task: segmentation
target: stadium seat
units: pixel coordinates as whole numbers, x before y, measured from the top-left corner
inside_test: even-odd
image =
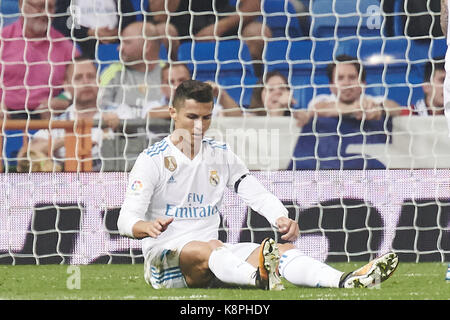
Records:
[[[142,13],[142,11],[147,11],[148,9],[149,4],[149,0],[131,0],[131,4],[132,4],[136,12]],[[141,21],[143,20],[143,16],[144,15],[140,14],[135,18],[139,21]]]
[[[367,92],[374,95],[385,95],[403,105],[409,104],[422,94],[420,86],[423,78],[423,67],[425,60],[425,53],[428,49],[424,47],[416,50],[412,41],[404,37],[400,38],[383,38],[370,37],[359,39],[354,38],[335,41],[332,40],[327,43],[329,47],[328,52],[324,54],[325,50],[325,46],[319,50],[320,54],[323,58],[328,57],[323,61],[330,61],[335,57],[341,54],[346,54],[354,57],[358,57],[365,67],[367,78]],[[435,46],[438,52],[441,44]]]
[[[4,162],[7,160],[9,166],[17,166],[17,155],[19,151],[23,144],[23,131],[19,130],[5,130],[5,133],[3,142],[5,146],[5,151],[6,157],[2,157]],[[3,165],[6,166],[6,164]]]
[[[406,36],[422,38],[425,37],[429,37],[434,38],[443,36],[439,22],[440,16],[440,0],[427,0],[429,1],[422,0],[424,6],[420,7],[420,1],[413,1],[410,3],[406,0],[391,0],[393,3],[393,12],[387,14],[393,15],[393,36]]]
[[[417,61],[422,60],[426,61],[432,58],[441,57],[445,57],[447,48],[446,39],[444,38],[436,38],[426,41],[422,41],[410,40],[411,48],[409,53],[411,59]]]
[[[309,40],[290,41],[284,40],[278,41],[270,41],[267,45],[264,58],[266,62],[267,71],[280,71],[286,76],[294,91],[294,96],[298,102],[295,108],[306,108],[313,96],[322,93],[329,93],[328,84],[328,80],[326,74],[326,66],[332,59],[333,50],[330,41],[319,41],[313,42]]]
[[[1,14],[0,27],[3,27],[17,20],[19,12],[18,1],[16,0],[4,0],[0,1],[0,12]]]
[[[209,79],[213,80],[215,76],[221,78],[225,76],[233,76],[237,77],[246,76],[254,76],[254,72],[252,66],[252,60],[247,45],[239,40],[225,40],[214,42],[191,42],[189,41],[181,43],[178,54],[178,60],[186,63],[196,77],[202,79]]]
[[[5,130],[2,138],[3,138],[4,153],[7,157],[3,157],[3,166],[6,167],[6,161],[8,166],[14,167],[17,166],[17,156],[19,151],[23,145],[24,136],[28,134],[33,135],[38,130],[27,130],[27,133],[21,130]]]
[[[111,64],[113,63],[120,62],[119,48],[119,44],[114,43],[112,44],[99,44],[97,50],[97,56],[96,60],[98,61],[99,67],[101,71]],[[167,54],[167,50],[165,46],[161,44],[160,54],[159,56],[161,60],[166,61],[168,60]]]
[[[237,102],[241,102],[241,105],[249,105],[251,96],[251,88],[257,81],[253,68],[252,61],[247,45],[239,40],[226,40],[214,42],[184,42],[180,45],[178,53],[178,60],[186,64],[190,70],[193,78],[202,81],[211,80],[222,86]]]
[[[329,0],[312,1],[311,14],[315,15],[312,19],[312,34],[316,37],[334,37],[336,32],[336,37],[356,36],[354,35],[365,36],[380,36],[380,31],[383,20],[381,14],[374,17],[370,15],[376,13],[377,8],[379,11],[380,2],[377,0],[341,0],[339,1]]]
[[[387,38],[383,40],[381,39],[366,40],[361,43],[360,52],[360,59],[364,62],[367,72],[367,81],[369,84],[374,83],[380,83],[379,94],[385,94],[385,90],[388,90],[387,96],[404,106],[415,102],[422,93],[421,84],[423,81],[423,69],[424,61],[416,61],[414,55],[416,52],[411,45],[412,41],[405,38]]]
[[[394,36],[402,36],[405,34],[404,29],[404,23],[403,21],[404,17],[403,4],[403,0],[394,0],[394,10],[393,15],[394,13],[393,20],[393,28]]]
[[[263,5],[262,11],[264,18],[261,17],[259,20],[265,22],[269,26],[272,31],[272,38],[287,38],[291,37],[294,38],[298,37],[305,36],[302,31],[299,21],[296,15],[297,13],[292,3],[288,0],[264,0]]]
[[[423,66],[426,61],[423,52],[428,52],[426,48],[421,48],[422,54],[417,51],[410,40],[406,38],[380,38],[371,37],[362,39],[338,39],[340,41],[315,39],[315,41],[306,40],[298,41],[269,41],[265,53],[266,66],[268,71],[276,70],[280,71],[286,75],[298,95],[299,104],[300,108],[306,107],[311,98],[315,95],[329,92],[326,66],[342,53],[359,58],[365,66],[368,86],[366,92],[373,95],[385,95],[403,105],[408,105],[414,102],[423,95],[421,87],[423,76]],[[434,52],[442,52],[442,42],[435,40],[433,44]],[[419,60],[419,56],[424,56]]]
[[[99,69],[102,70],[112,63],[118,62],[120,61],[118,48],[118,44],[99,44],[97,50],[97,54],[96,61],[97,59],[99,65]]]
[[[245,108],[250,105],[253,89],[257,82],[257,77],[247,77],[243,78],[239,77],[225,77],[219,81],[220,86],[227,91],[228,94],[241,106]]]

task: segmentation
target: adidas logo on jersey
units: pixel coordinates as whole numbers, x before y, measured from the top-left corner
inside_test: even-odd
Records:
[[[167,183],[169,184],[174,183],[176,183],[176,181],[173,176],[171,176]]]

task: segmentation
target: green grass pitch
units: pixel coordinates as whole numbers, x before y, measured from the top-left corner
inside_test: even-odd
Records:
[[[76,274],[71,272],[68,265],[42,265],[0,266],[0,299],[17,300],[71,300],[75,299],[90,300],[201,300],[354,300],[450,300],[450,284],[445,281],[447,263],[400,263],[398,268],[392,277],[377,288],[367,289],[345,289],[311,288],[298,287],[285,283],[286,290],[279,292],[271,292],[254,289],[173,289],[155,290],[145,283],[143,277],[143,265],[91,265],[79,266],[79,289],[71,276]],[[352,271],[364,263],[350,263],[333,263],[332,266],[343,271]]]

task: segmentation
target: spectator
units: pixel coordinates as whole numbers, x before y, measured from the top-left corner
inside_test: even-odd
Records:
[[[286,77],[280,72],[276,71],[272,71],[267,73],[264,77],[265,81],[261,79],[258,84],[253,90],[251,102],[248,112],[257,115],[280,116],[291,116],[291,108],[296,104],[296,100],[293,97]]]
[[[150,117],[166,118],[169,119],[170,117],[168,109],[176,89],[183,81],[192,79],[189,69],[185,64],[176,63],[174,64],[166,64],[161,71],[161,92],[163,96],[159,101],[152,101],[144,107],[144,114]],[[232,97],[223,89],[218,85],[210,81],[205,81],[213,87],[213,91],[215,102],[213,111],[213,115],[226,116],[241,116],[242,113],[239,107]]]
[[[371,144],[388,144],[386,130],[390,131],[392,126],[390,117],[401,114],[401,109],[396,102],[380,97],[375,97],[365,94],[363,89],[365,82],[365,72],[361,64],[357,62],[355,58],[344,55],[336,57],[336,63],[331,63],[327,70],[330,83],[331,95],[319,95],[309,103],[307,110],[299,110],[294,112],[294,116],[302,130],[294,150],[293,160],[288,169],[307,169],[311,170],[326,169],[384,169],[385,165],[378,160],[362,154],[353,154],[347,153],[347,146],[352,145],[364,144],[366,147]]]
[[[244,39],[249,49],[251,55],[254,61],[255,75],[262,76],[262,53],[264,48],[265,40],[272,36],[271,29],[256,20],[261,14],[261,0],[240,0],[238,9],[226,0],[205,1],[203,0],[178,0],[166,2],[159,0],[150,0],[150,10],[155,13],[154,19],[158,23],[163,23],[168,22],[176,28],[181,41],[191,40],[200,41],[216,41],[220,39]]]
[[[344,116],[354,118],[358,120],[379,120],[385,114],[392,116],[400,115],[401,111],[400,107],[395,101],[387,99],[383,96],[376,97],[366,94],[363,89],[366,82],[366,73],[361,64],[357,62],[357,58],[345,55],[336,56],[336,63],[329,64],[327,68],[327,74],[329,79],[331,95],[321,94],[309,102],[307,110],[298,110],[294,114],[300,127],[309,122],[312,116],[325,117],[337,117]]]
[[[92,59],[96,59],[96,51],[98,43],[103,44],[114,43],[118,42],[120,32],[126,28],[131,23],[144,20],[143,16],[146,11],[134,7],[132,1],[128,0],[104,0],[100,1],[82,0],[57,0],[56,7],[56,13],[59,15],[54,19],[53,26],[67,37],[72,38],[80,47],[84,55]],[[169,41],[166,35],[165,24],[161,24],[156,26],[158,32],[162,37],[164,43],[169,49]],[[172,52],[172,57],[176,57],[179,41],[175,40],[171,40],[170,48]],[[168,34],[172,37],[177,37],[175,27],[168,25]],[[151,16],[144,18],[151,22]]]
[[[424,94],[424,98],[417,101],[410,109],[406,109],[402,111],[402,115],[410,115],[408,114],[424,116],[444,115],[444,106],[443,87],[446,74],[445,69],[444,57],[438,57],[432,62],[430,61],[425,65],[424,80],[422,87]]]
[[[132,114],[130,109],[127,105],[122,105],[116,108],[111,107],[100,110],[98,106],[98,93],[99,89],[97,83],[97,70],[92,61],[85,57],[77,57],[73,64],[68,67],[65,77],[65,84],[68,91],[74,96],[74,103],[63,114],[55,119],[60,120],[101,119],[103,126],[107,129],[101,129],[101,124],[97,127],[92,128],[92,145],[93,143],[92,155],[94,162],[93,166],[94,170],[99,170],[101,164],[99,160],[99,156],[102,140],[112,135],[112,129],[116,128],[119,124],[120,119],[131,118]],[[23,147],[18,153],[25,157],[29,151],[30,154],[46,155],[51,146],[56,162],[55,167],[64,160],[65,156],[64,139],[65,133],[65,129],[54,129],[50,132],[46,129],[42,129],[35,133],[27,146]],[[30,168],[28,157],[19,161],[18,167],[26,171]],[[39,159],[38,161],[47,159]]]
[[[55,0],[19,0],[19,7],[22,13],[19,19],[1,30],[1,36],[0,45],[2,49],[0,55],[0,71],[2,75],[2,87],[0,91],[2,109],[7,112],[8,117],[14,119],[25,119],[29,118],[36,119],[49,116],[48,110],[64,110],[70,105],[70,97],[60,96],[66,65],[78,52],[71,42],[63,39],[63,35],[52,27],[48,28],[50,20],[55,8]]]
[[[130,1],[124,0],[120,1],[120,11],[117,7],[117,1],[113,0],[94,1],[88,0],[57,0],[56,5],[56,13],[58,15],[53,22],[54,27],[67,37],[71,38],[80,48],[83,54],[91,59],[97,58],[95,54],[97,43],[97,38],[100,43],[113,43],[118,41],[118,35],[119,21],[118,12],[125,13],[133,12],[134,10]],[[134,17],[129,15],[123,14],[121,23],[123,27],[134,21]]]
[[[125,104],[135,109],[135,114],[137,118],[141,116],[143,105],[149,101],[162,99],[162,95],[160,89],[161,81],[160,77],[161,69],[159,57],[160,47],[160,39],[158,38],[156,28],[152,23],[134,22],[126,27],[122,32],[121,43],[119,47],[122,63],[115,63],[111,65],[103,72],[101,77],[102,93],[102,103],[107,105],[116,104],[116,105]]]

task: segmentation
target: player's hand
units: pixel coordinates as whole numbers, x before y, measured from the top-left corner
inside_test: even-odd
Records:
[[[165,231],[170,224],[174,219],[173,217],[169,218],[159,218],[155,220],[149,222],[147,228],[147,233],[150,237],[157,238],[161,233]]]
[[[284,234],[281,237],[281,239],[289,241],[295,241],[299,236],[299,228],[298,223],[291,219],[286,217],[281,217],[276,220],[277,227],[278,227],[280,232]]]

